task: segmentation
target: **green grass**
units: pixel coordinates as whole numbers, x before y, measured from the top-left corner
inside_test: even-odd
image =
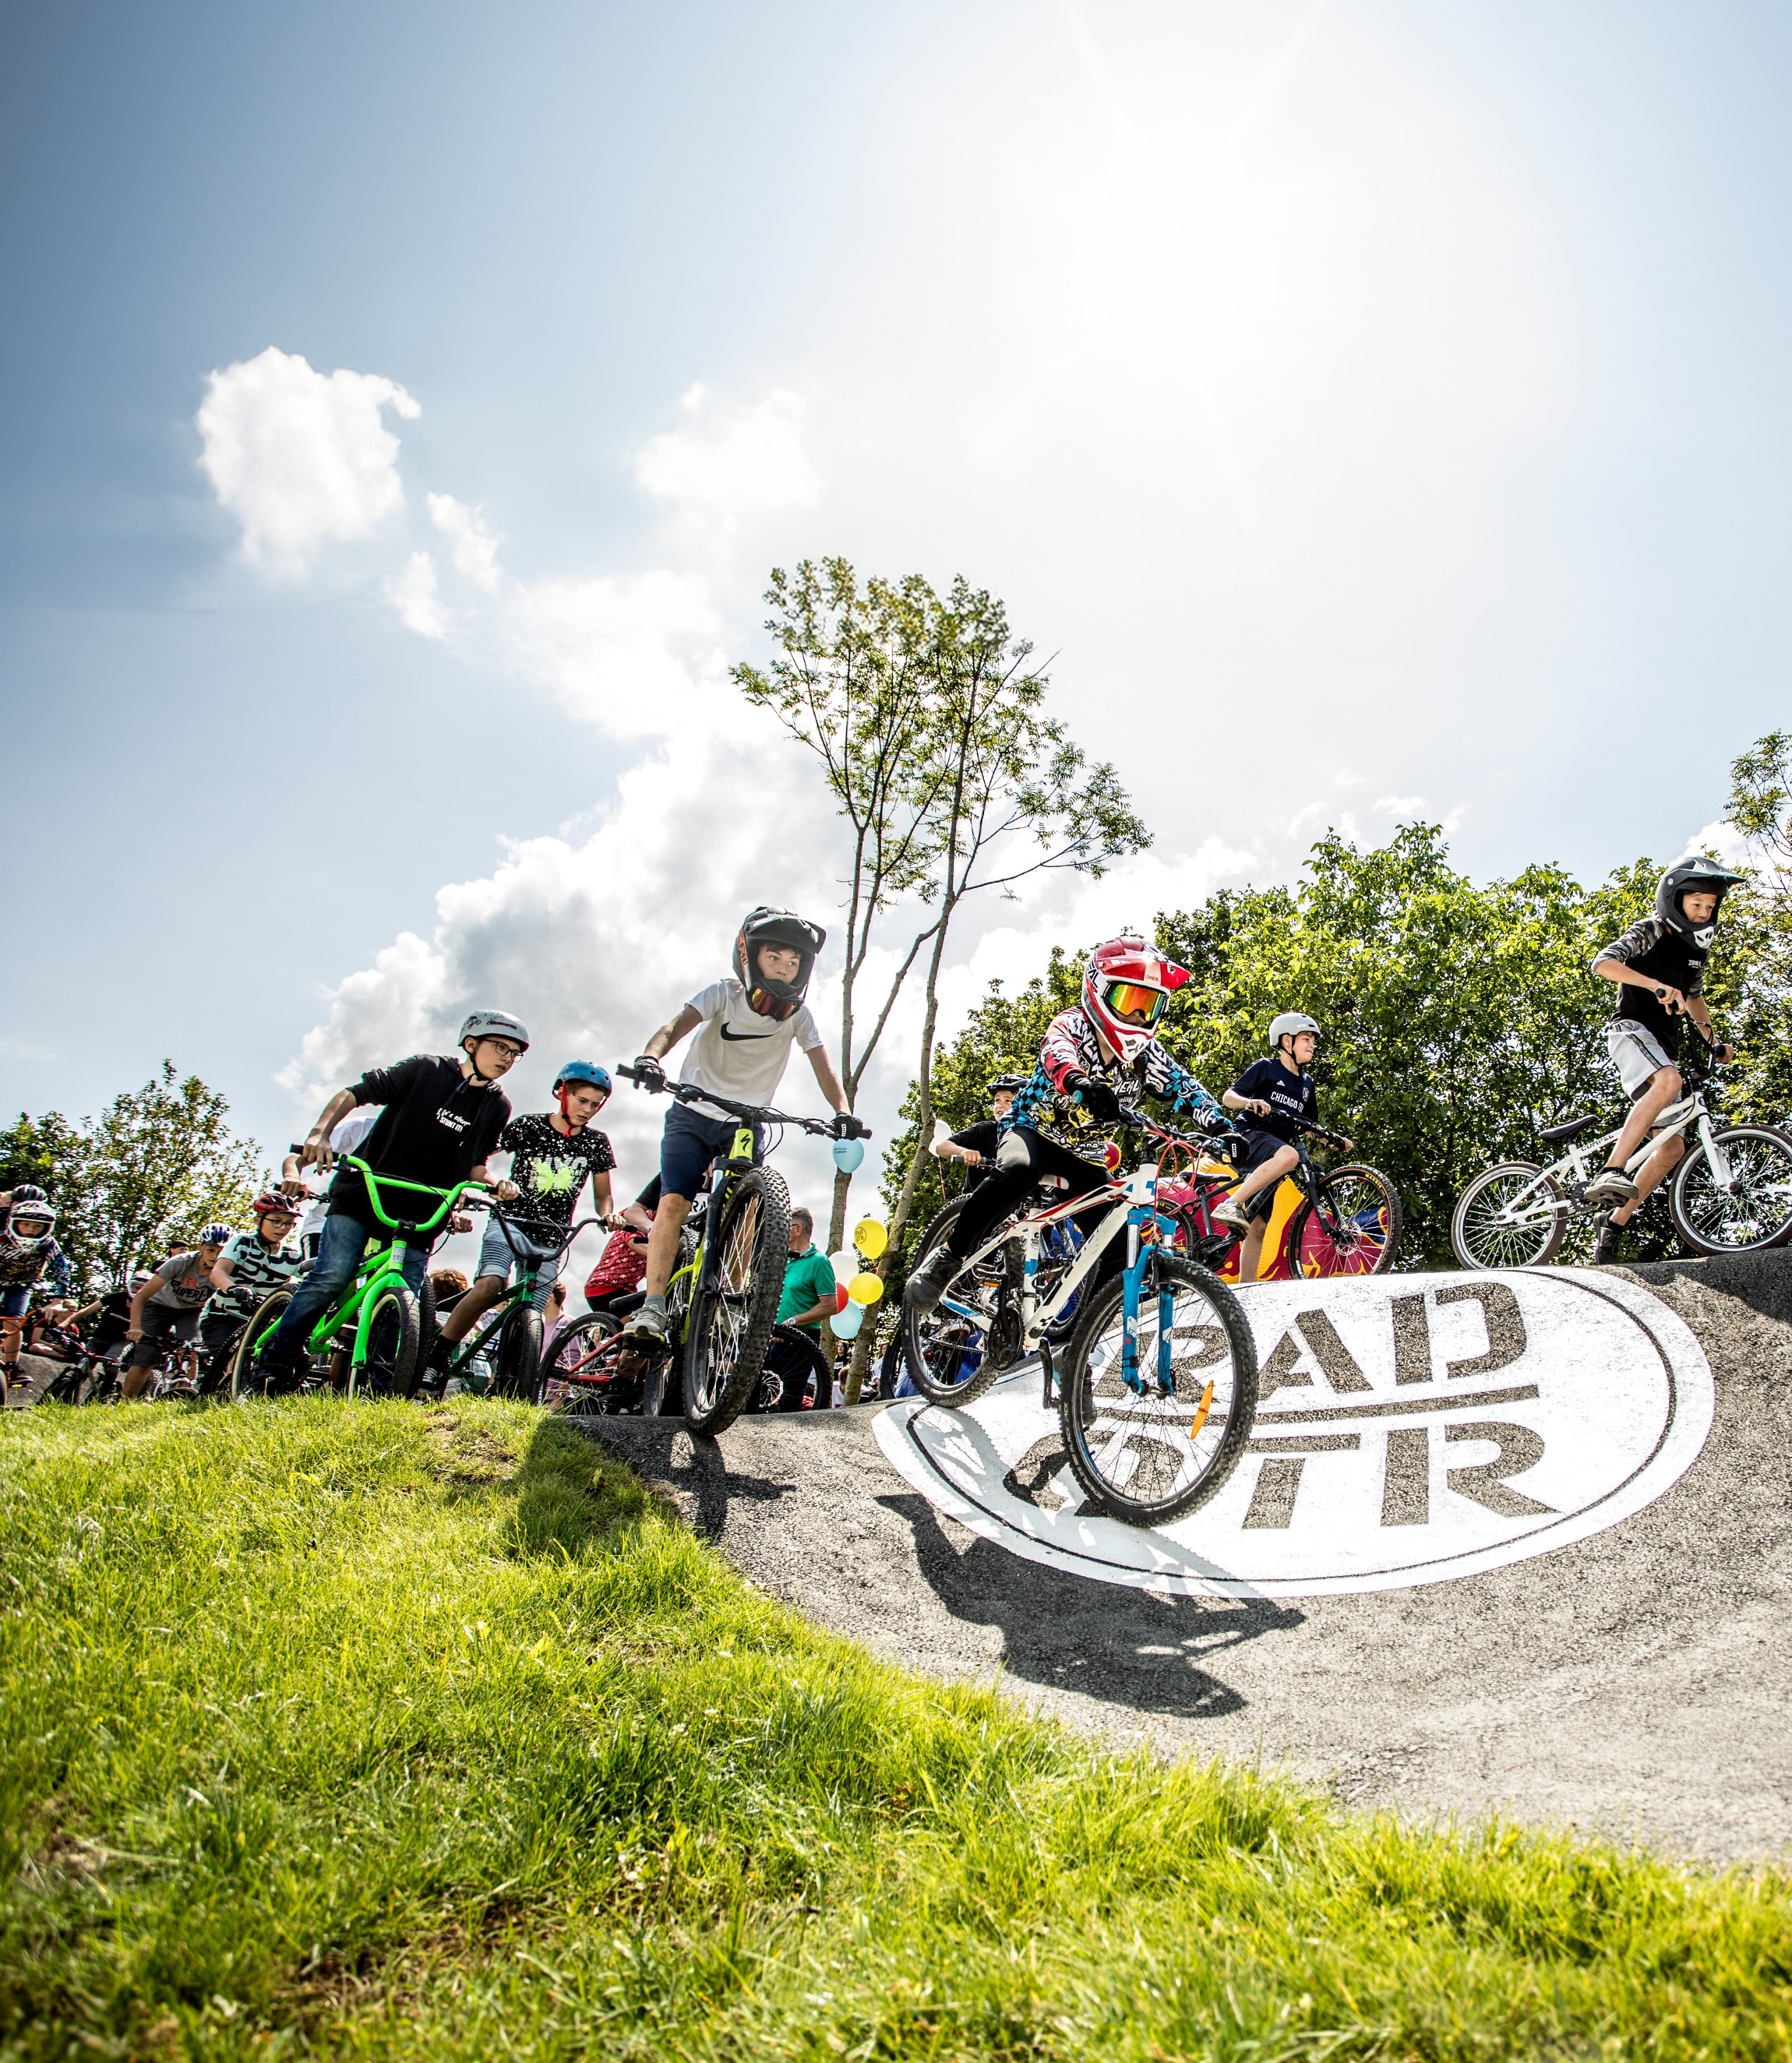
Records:
[[[1337,1811],[1299,1788],[1241,1769],[1116,1757],[977,1691],[937,1686],[878,1663],[757,1594],[599,1451],[521,1407],[462,1403],[440,1410],[298,1401],[260,1408],[13,1414],[0,1428],[1,2053],[9,2056],[877,2057],[1070,2058],[1783,2055],[1792,2050],[1792,1898],[1778,1876],[1713,1877],[1585,1842],[1492,1828],[1451,1837]]]

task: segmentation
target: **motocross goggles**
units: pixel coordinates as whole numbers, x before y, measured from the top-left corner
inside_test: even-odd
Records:
[[[779,997],[764,988],[755,987],[747,991],[747,999],[751,1008],[757,1014],[779,1022],[787,1021],[797,1007],[799,999],[793,997]]]
[[[1111,983],[1105,992],[1104,1000],[1107,1008],[1119,1020],[1139,1028],[1150,1028],[1156,1024],[1168,1000],[1166,991],[1158,988],[1122,981]]]

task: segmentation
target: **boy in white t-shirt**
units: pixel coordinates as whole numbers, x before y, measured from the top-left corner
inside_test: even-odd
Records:
[[[803,996],[826,932],[794,913],[761,906],[749,914],[734,942],[735,974],[703,988],[650,1038],[634,1068],[641,1088],[663,1087],[662,1056],[695,1030],[679,1079],[688,1085],[754,1106],[768,1106],[783,1076],[793,1043],[806,1052],[823,1092],[835,1111],[836,1137],[868,1136],[849,1110],[848,1100]],[[646,1261],[644,1303],[628,1329],[632,1336],[662,1344],[666,1334],[666,1289],[675,1263],[679,1236],[711,1162],[731,1141],[738,1120],[719,1108],[699,1102],[674,1104],[666,1120],[662,1144],[660,1203],[654,1213]],[[755,1131],[755,1160],[763,1144]]]

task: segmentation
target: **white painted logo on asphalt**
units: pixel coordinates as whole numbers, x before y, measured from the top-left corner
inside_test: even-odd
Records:
[[[1494,1275],[1420,1275],[1254,1285],[1241,1296],[1257,1343],[1261,1371],[1258,1412],[1247,1454],[1212,1503],[1164,1528],[1136,1529],[1085,1507],[1033,1365],[1002,1381],[962,1413],[903,1399],[877,1418],[879,1442],[896,1470],[941,1510],[1013,1553],[1100,1581],[1190,1595],[1295,1596],[1404,1587],[1451,1578],[1545,1554],[1608,1528],[1655,1501],[1693,1464],[1710,1432],[1715,1393],[1709,1365],[1689,1329],[1661,1302],[1633,1282],[1576,1271],[1535,1270]]]

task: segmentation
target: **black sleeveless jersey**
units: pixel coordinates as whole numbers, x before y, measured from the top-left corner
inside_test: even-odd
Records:
[[[1593,963],[1595,968],[1605,962],[1621,961],[1653,983],[1674,987],[1689,997],[1701,995],[1705,968],[1709,955],[1709,945],[1699,946],[1652,915],[1633,924],[1620,939],[1602,949]],[[1619,985],[1614,1016],[1637,1022],[1653,1035],[1670,1060],[1677,1057],[1681,1033],[1680,1019],[1671,1016],[1653,992],[1627,982]]]

